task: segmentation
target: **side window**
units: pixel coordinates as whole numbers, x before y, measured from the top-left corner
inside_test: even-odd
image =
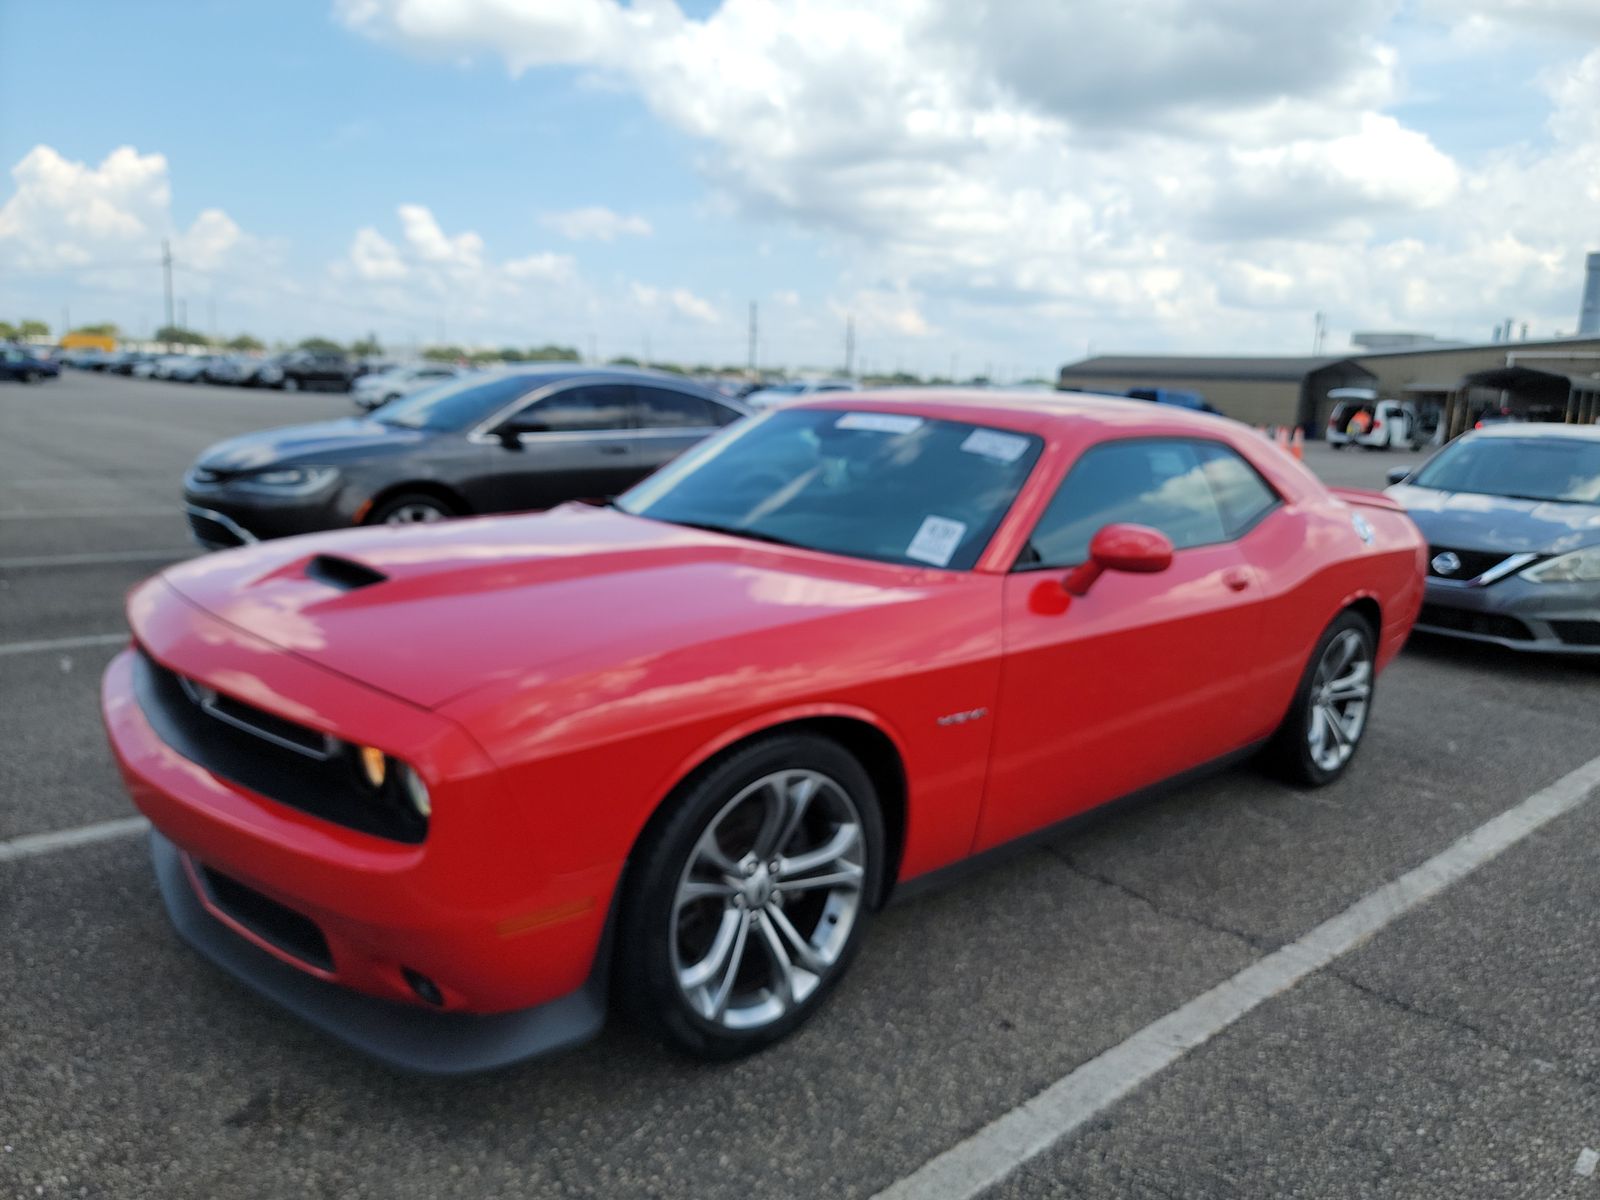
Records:
[[[592,385],[571,388],[539,400],[520,413],[516,423],[526,431],[563,433],[619,430],[628,429],[632,388],[626,385]]]
[[[1202,470],[1214,494],[1228,539],[1240,537],[1252,528],[1279,503],[1280,498],[1251,465],[1232,449],[1217,443],[1198,443],[1197,448],[1202,460]]]
[[[1165,533],[1177,550],[1226,540],[1224,523],[1195,442],[1168,439],[1137,439],[1107,442],[1090,449],[1073,465],[1039,522],[1017,565],[1025,569],[1072,566],[1085,561],[1091,538],[1105,525],[1124,522],[1146,525]]]
[[[641,428],[652,429],[705,428],[714,424],[709,403],[702,398],[664,388],[635,386],[638,408],[638,422]]]
[[[731,424],[745,416],[740,411],[723,404],[715,402],[708,402],[714,424],[719,427]]]

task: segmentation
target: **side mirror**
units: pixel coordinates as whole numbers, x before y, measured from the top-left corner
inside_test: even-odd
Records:
[[[1096,533],[1090,543],[1088,560],[1071,571],[1062,583],[1069,595],[1083,596],[1103,572],[1112,571],[1146,574],[1163,572],[1170,566],[1174,550],[1171,540],[1158,530],[1138,524],[1119,523],[1106,526]]]
[[[1402,483],[1406,481],[1412,473],[1412,469],[1407,467],[1396,467],[1389,470],[1386,477],[1388,485],[1394,485]]]
[[[549,428],[546,423],[530,417],[514,417],[503,423],[494,433],[507,449],[521,449],[520,435],[530,433],[548,432]]]

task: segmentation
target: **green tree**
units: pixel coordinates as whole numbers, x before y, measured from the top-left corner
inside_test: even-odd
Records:
[[[339,343],[320,336],[313,336],[301,340],[298,344],[299,349],[315,352],[333,353],[340,352],[342,348]]]
[[[21,337],[48,337],[51,329],[47,323],[34,319],[23,319],[18,326]]]
[[[102,322],[94,324],[78,326],[73,332],[95,336],[100,336],[116,338],[120,335],[120,328],[113,322]]]
[[[241,333],[229,340],[226,344],[226,348],[236,351],[259,351],[265,349],[264,343],[256,337],[245,333]]]
[[[383,348],[374,333],[352,342],[349,348],[352,354],[361,357],[375,357],[383,355]]]
[[[169,344],[196,346],[209,345],[209,339],[205,334],[176,325],[166,325],[155,330],[154,340]]]
[[[0,340],[12,340],[19,336],[17,328],[8,322],[0,321]]]
[[[429,346],[422,351],[422,357],[430,361],[455,362],[466,357],[466,353],[461,347],[449,345],[442,345],[438,346]]]
[[[639,360],[631,356],[623,355],[612,358],[607,365],[634,367],[642,366]]]
[[[580,355],[576,348],[549,344],[543,346],[529,349],[525,354],[525,358],[531,361],[580,361]]]

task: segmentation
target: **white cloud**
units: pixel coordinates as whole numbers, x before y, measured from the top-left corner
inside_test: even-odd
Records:
[[[385,281],[405,278],[410,271],[396,247],[373,227],[365,227],[357,231],[348,255],[351,268],[359,279],[372,281]]]
[[[648,311],[672,314],[696,322],[708,325],[716,325],[721,321],[721,317],[714,305],[683,287],[664,289],[634,281],[630,286],[631,297],[639,307]]]
[[[96,167],[68,160],[50,146],[40,145],[28,152],[10,171],[16,189],[0,210],[0,252],[11,265],[29,270],[82,265],[124,258],[133,250],[153,258],[159,254],[159,240],[171,232],[170,197],[166,158],[158,154],[143,155],[128,145],[114,150]],[[214,211],[201,215],[208,228],[197,231],[198,238],[215,237],[217,221],[228,222],[225,215]]]
[[[560,212],[545,213],[540,222],[570,240],[595,240],[609,242],[623,236],[649,236],[653,231],[650,222],[641,216],[620,214],[602,206],[591,206]]]

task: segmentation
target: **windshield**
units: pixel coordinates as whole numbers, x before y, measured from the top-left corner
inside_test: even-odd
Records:
[[[1441,490],[1547,501],[1590,503],[1600,501],[1600,442],[1568,438],[1481,437],[1457,442],[1429,462],[1412,481],[1413,485]]]
[[[867,559],[961,569],[973,567],[1038,457],[1043,442],[1035,436],[900,413],[803,409],[788,409],[733,426],[625,494],[616,504],[623,511],[653,519]]]
[[[471,427],[521,396],[555,380],[551,376],[515,374],[490,378],[472,377],[451,380],[388,403],[372,415],[374,419],[392,426],[439,431],[460,431]]]

